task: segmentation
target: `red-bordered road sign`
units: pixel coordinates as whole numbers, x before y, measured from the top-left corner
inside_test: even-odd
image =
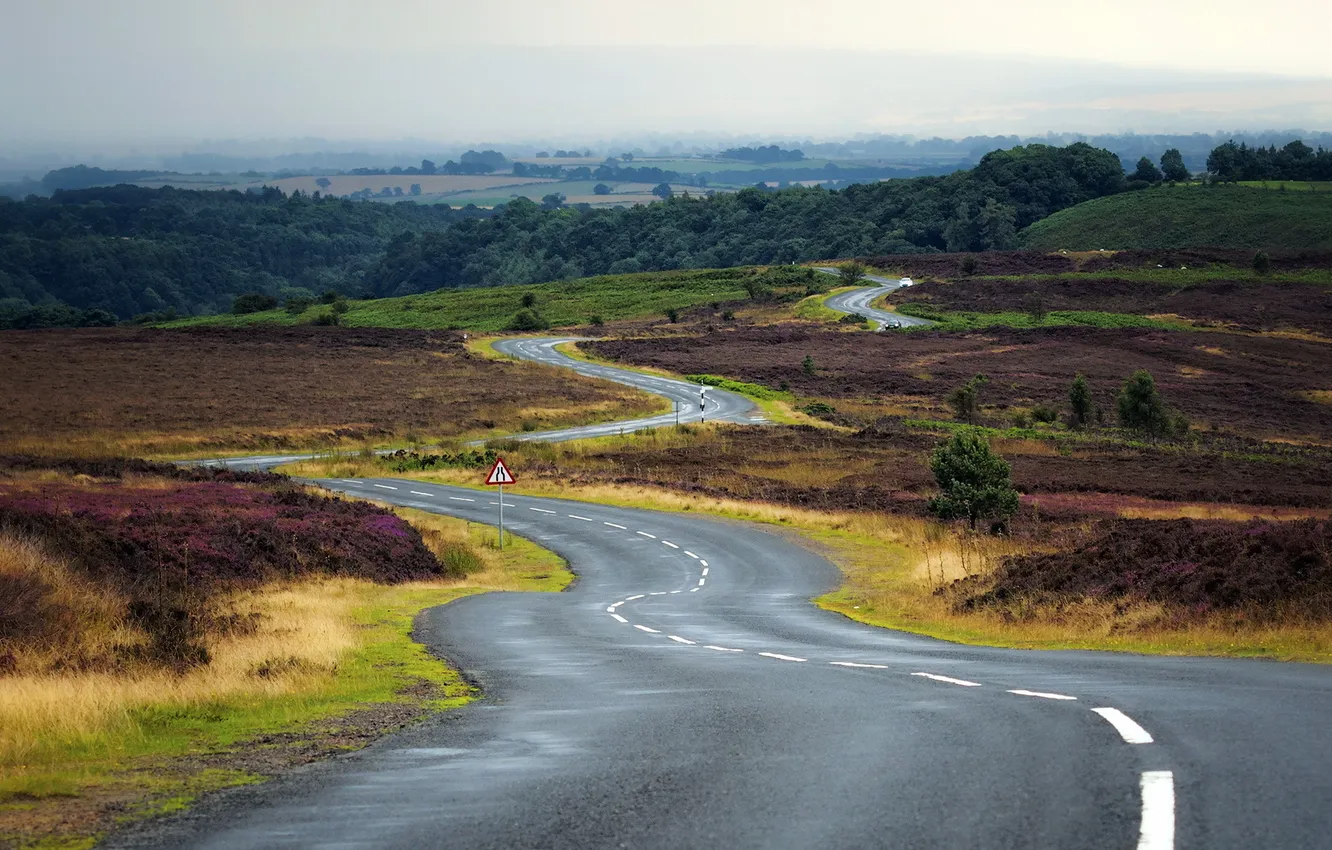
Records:
[[[489,485],[501,485],[514,483],[516,479],[505,464],[502,458],[497,458],[493,467],[488,475],[485,483]]]

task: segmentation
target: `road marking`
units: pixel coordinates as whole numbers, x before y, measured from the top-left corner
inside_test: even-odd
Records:
[[[609,526],[618,529],[623,530],[627,530],[627,527],[610,522],[603,521],[603,525]]]
[[[1148,771],[1141,774],[1142,814],[1138,850],[1173,850],[1175,829],[1175,795],[1172,771]]]
[[[593,520],[589,518],[577,515],[566,515],[570,518],[576,519],[576,520],[592,522]]]
[[[682,592],[681,590],[674,590],[669,592],[671,593],[669,594],[678,594]]]
[[[1055,700],[1065,700],[1072,701],[1077,699],[1076,697],[1052,693],[1042,692],[1037,692],[1021,689],[1014,689],[1007,692],[1018,695],[1048,699]]]
[[[708,567],[708,562],[705,560],[700,559],[700,565],[704,567]]]
[[[644,598],[645,594],[639,594],[633,596],[627,597],[625,601],[633,601],[639,599]]]
[[[698,586],[702,586],[706,583],[706,578],[700,578],[698,582]]]
[[[612,613],[611,616],[619,622],[623,624],[628,622],[626,618],[616,613]]]
[[[606,611],[610,613],[615,613],[616,609],[616,605],[611,605],[606,608]]]
[[[635,628],[645,632],[655,634],[660,633],[659,631],[643,625],[635,624],[634,627]]]
[[[668,635],[669,639],[678,643],[689,645],[696,645],[696,642],[680,637],[672,635]]]
[[[1119,710],[1114,708],[1093,708],[1092,711],[1102,717],[1112,725],[1119,733],[1125,742],[1131,744],[1148,744],[1153,743],[1154,739],[1143,727]]]
[[[759,652],[760,656],[772,658],[778,660],[790,662],[805,662],[807,659],[784,655],[783,654],[766,652]]]
[[[383,489],[396,490],[399,488],[392,486],[379,484],[375,484],[372,486]]]
[[[477,500],[470,498],[468,498],[452,496],[453,497],[447,497],[451,500],[461,501],[468,502],[474,502]]]
[[[351,484],[358,485],[362,485],[360,484],[364,483],[358,480],[348,479],[343,479],[344,482]]]
[[[433,497],[433,494],[419,491],[409,491],[410,494],[421,496],[429,497]]]
[[[842,661],[829,662],[831,665],[852,668],[879,669],[888,669],[887,665],[870,664]]]
[[[684,550],[684,554],[685,554],[689,557],[694,559],[698,559],[697,555],[688,550]]]
[[[636,534],[652,539],[657,539],[655,535],[642,531],[637,531]]]
[[[701,589],[698,586],[691,588],[689,592],[696,592]]]
[[[982,684],[940,675],[923,672],[916,672],[911,675],[930,679],[936,681],[967,687],[980,687]],[[1027,694],[1031,696],[1036,694]]]
[[[652,592],[647,595],[652,596],[666,595],[667,592]]]
[[[722,647],[715,645],[706,645],[702,648],[718,651],[727,652],[742,652],[745,650],[739,649]]]
[[[533,507],[529,507],[529,510],[536,512],[540,512],[546,514],[554,514],[558,512],[552,510],[537,508]]]
[[[612,604],[610,607],[612,610],[624,604],[624,601],[619,601],[617,602]]]
[[[702,576],[707,576],[709,573],[709,568],[704,567],[701,573]]]
[[[680,548],[678,545],[666,540],[660,541],[665,545],[672,548],[678,549]]]

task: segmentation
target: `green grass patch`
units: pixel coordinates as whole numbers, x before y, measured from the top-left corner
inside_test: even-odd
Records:
[[[1194,326],[1187,323],[1128,314],[1093,311],[1051,311],[1039,322],[1024,312],[1004,312],[990,313],[941,311],[919,303],[908,303],[897,306],[896,313],[931,320],[937,324],[925,328],[909,327],[905,330],[966,331],[992,327],[1039,328],[1070,326],[1105,328],[1135,328],[1139,327],[1181,330],[1197,330]]]
[[[551,327],[586,326],[596,315],[607,321],[664,315],[670,309],[682,310],[716,301],[746,299],[745,280],[759,272],[754,268],[717,269],[602,276],[535,285],[512,285],[446,290],[404,297],[353,301],[338,323],[352,327],[460,329],[482,332],[498,332],[508,329],[523,306],[524,295],[535,295],[534,311]],[[165,324],[167,328],[205,325],[237,327],[259,324],[299,325],[313,323],[330,309],[317,304],[295,316],[282,309],[242,315],[226,314],[185,319]]]
[[[1318,192],[1332,192],[1332,182],[1324,181],[1309,181],[1275,180],[1273,181],[1238,181],[1240,186],[1272,190]]]
[[[794,397],[790,392],[778,390],[762,385],[738,381],[714,375],[701,374],[685,376],[688,381],[705,386],[714,387],[738,394],[757,400],[782,401],[793,401]]]
[[[1150,249],[1173,249],[1202,246],[1278,250],[1332,250],[1332,192],[1296,191],[1279,192],[1244,186],[1165,186],[1095,199],[1063,210],[1029,226],[1019,236],[1023,248],[1042,250]]]

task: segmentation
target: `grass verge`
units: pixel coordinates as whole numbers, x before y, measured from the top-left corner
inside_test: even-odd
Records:
[[[573,577],[560,557],[516,536],[499,554],[493,528],[405,508],[402,512],[442,558],[466,549],[473,571],[465,581],[409,583],[391,586],[347,579],[328,579],[270,586],[243,594],[235,605],[260,615],[256,633],[229,637],[210,647],[213,663],[184,673],[124,674],[89,672],[7,677],[0,692],[0,846],[88,847],[117,825],[187,807],[201,792],[260,781],[314,759],[358,748],[427,714],[466,704],[473,692],[457,673],[410,638],[414,619],[421,610],[486,590],[560,591]]]

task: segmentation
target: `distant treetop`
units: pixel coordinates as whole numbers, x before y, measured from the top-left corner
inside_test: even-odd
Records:
[[[720,154],[721,158],[738,160],[761,164],[800,161],[806,158],[801,150],[785,150],[774,144],[767,146],[733,148],[724,151]]]

